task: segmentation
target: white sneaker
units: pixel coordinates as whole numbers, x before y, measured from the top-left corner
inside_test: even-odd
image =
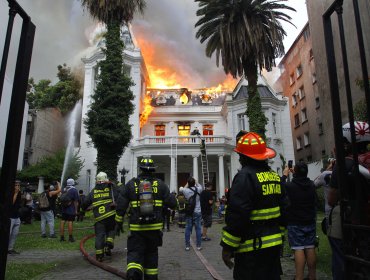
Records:
[[[198,252],[199,251],[202,250],[202,247],[197,247]]]
[[[185,250],[188,251],[190,250],[190,247],[185,247]]]

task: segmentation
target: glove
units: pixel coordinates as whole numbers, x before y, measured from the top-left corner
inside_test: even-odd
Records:
[[[121,235],[119,234],[124,232],[123,227],[123,223],[116,222],[115,229],[115,234],[116,236],[120,236]]]
[[[231,269],[234,267],[234,263],[231,259],[235,258],[234,257],[234,253],[231,251],[225,248],[223,248],[222,251],[222,257],[223,261],[228,268]]]

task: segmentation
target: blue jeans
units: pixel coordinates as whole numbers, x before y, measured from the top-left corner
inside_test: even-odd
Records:
[[[192,232],[193,225],[195,226],[196,238],[196,245],[197,247],[201,247],[201,213],[195,212],[194,212],[192,216],[186,216],[186,220],[185,237],[185,245],[186,247],[190,247],[190,236]]]
[[[10,232],[9,237],[8,250],[13,250],[16,239],[19,232],[20,225],[21,223],[20,218],[10,218]]]
[[[41,231],[42,235],[46,234],[46,224],[50,225],[49,226],[49,231],[50,235],[54,235],[54,215],[52,211],[50,210],[48,211],[40,211],[41,221]]]

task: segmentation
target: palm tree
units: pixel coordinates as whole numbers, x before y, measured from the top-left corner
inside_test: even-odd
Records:
[[[137,12],[143,13],[146,4],[146,0],[81,0],[82,6],[88,10],[92,17],[107,24],[112,21],[116,21],[120,23],[124,23],[127,24],[131,22],[136,11]]]
[[[282,56],[284,52],[283,39],[286,34],[279,20],[285,21],[291,23],[291,17],[281,11],[285,9],[295,11],[294,9],[281,3],[288,0],[195,0],[198,4],[199,8],[196,13],[200,18],[194,26],[199,28],[196,34],[196,38],[200,38],[201,43],[206,42],[206,54],[209,58],[216,51],[216,63],[219,67],[219,59],[221,58],[223,67],[226,74],[230,74],[235,78],[245,75],[248,82],[248,101],[246,113],[249,119],[250,127],[250,131],[258,132],[264,135],[267,120],[262,111],[261,101],[257,89],[258,69],[266,68],[269,72],[275,64],[275,58]]]
[[[129,121],[130,116],[134,110],[134,105],[131,103],[134,97],[130,87],[134,85],[130,77],[125,74],[122,54],[124,45],[120,37],[120,28],[122,24],[127,24],[132,21],[135,12],[143,12],[145,5],[145,0],[81,0],[82,6],[88,10],[92,17],[106,24],[107,30],[105,36],[106,42],[105,46],[102,50],[106,57],[105,60],[99,62],[98,66],[100,70],[95,91],[92,95],[92,102],[84,123],[86,130],[92,141],[97,151],[97,172],[102,171],[106,172],[111,180],[117,179],[117,166],[120,158],[132,137],[131,128]]]

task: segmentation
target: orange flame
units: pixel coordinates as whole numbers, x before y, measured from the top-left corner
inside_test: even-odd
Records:
[[[154,108],[150,105],[151,101],[151,97],[149,95],[145,95],[144,97],[143,104],[143,110],[140,116],[140,128],[144,127],[143,126],[147,121],[150,115]]]

